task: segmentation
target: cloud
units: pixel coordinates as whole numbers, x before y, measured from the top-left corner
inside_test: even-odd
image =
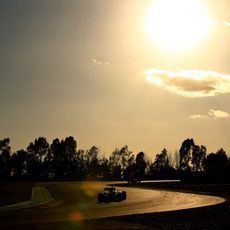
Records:
[[[161,69],[149,69],[144,72],[146,76],[146,81],[170,92],[181,96],[190,98],[207,97],[215,96],[217,95],[230,93],[230,75],[228,75],[212,71],[205,71],[193,69],[191,70],[186,70],[180,69],[176,71],[167,70]]]
[[[215,110],[211,109],[209,110],[207,115],[199,114],[195,114],[190,116],[189,118],[192,119],[205,119],[209,118],[216,119],[221,119],[230,118],[230,114],[227,112],[220,110]]]
[[[226,26],[230,27],[230,22],[225,21],[222,23]]]
[[[230,27],[230,22],[226,21],[217,20],[211,19],[210,21],[212,25],[221,25],[225,26]]]
[[[209,111],[209,115],[215,119],[222,118],[230,118],[230,114],[224,111],[218,110],[214,110],[210,109]]]
[[[192,115],[188,118],[193,119],[205,119],[208,117],[206,115],[196,114]]]
[[[92,61],[94,64],[101,65],[109,65],[110,63],[106,61],[107,62],[102,62],[98,60],[95,58],[93,58]]]
[[[102,63],[94,58],[92,60],[94,64],[96,64],[101,65]]]

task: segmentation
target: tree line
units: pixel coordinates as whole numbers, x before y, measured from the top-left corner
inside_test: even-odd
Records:
[[[51,181],[58,180],[126,180],[130,182],[139,182],[145,179],[177,179],[195,182],[230,182],[230,159],[226,153],[221,147],[217,152],[207,154],[207,148],[203,145],[196,145],[193,139],[187,139],[182,142],[180,149],[173,154],[168,153],[167,149],[165,148],[151,159],[147,159],[145,152],[140,152],[136,154],[129,150],[127,145],[116,149],[107,157],[101,155],[98,147],[94,146],[87,150],[77,149],[77,141],[71,136],[61,140],[57,138],[53,140],[51,144],[43,137],[36,138],[33,142],[29,143],[28,148],[12,152],[10,145],[10,138],[5,138],[0,141],[0,182],[13,181],[25,181],[34,180],[32,181],[47,180]]]

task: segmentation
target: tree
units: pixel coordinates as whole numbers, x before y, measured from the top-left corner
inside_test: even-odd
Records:
[[[58,179],[70,179],[75,173],[75,168],[74,168],[76,161],[75,163],[77,156],[77,143],[74,138],[72,136],[65,138],[66,139],[61,141],[57,138],[52,142],[51,147],[51,153],[53,156],[53,161],[55,178]]]
[[[86,157],[86,165],[88,172],[88,176],[92,178],[97,178],[97,177],[99,174],[99,158],[98,160],[99,149],[95,146],[94,146],[90,148],[91,149],[87,151],[86,154],[85,159]]]
[[[128,146],[126,145],[124,146],[120,149],[119,154],[121,162],[122,171],[124,172],[125,169],[128,165],[128,161],[132,153],[133,152],[129,151]]]
[[[60,179],[64,177],[64,166],[62,158],[62,154],[64,150],[63,148],[63,144],[61,142],[57,137],[56,139],[54,139],[50,147],[50,160],[48,161],[52,162],[52,164],[54,168],[54,178],[56,179]]]
[[[74,163],[74,172],[75,177],[77,180],[81,180],[85,178],[87,174],[87,168],[86,163],[84,158],[85,152],[84,150],[78,150],[76,154],[76,157]]]
[[[37,160],[41,163],[42,163],[44,157],[47,153],[49,148],[49,144],[46,139],[47,138],[41,137],[37,138],[36,138],[34,142],[31,142],[27,148],[28,152],[34,155]]]
[[[0,181],[5,182],[10,176],[11,169],[10,168],[10,157],[11,159],[10,152],[11,154],[10,150],[11,150],[9,143],[10,145],[10,139],[8,138],[4,138],[6,139],[0,140]]]
[[[114,179],[119,180],[121,177],[122,172],[121,168],[120,159],[119,150],[117,147],[112,153],[110,157],[109,158],[109,163],[111,171],[111,179]]]
[[[207,156],[206,167],[206,171],[209,177],[219,178],[217,179],[222,180],[229,175],[225,175],[225,174],[228,169],[230,163],[226,153],[221,147],[221,149],[216,152],[217,153],[212,153]]]
[[[190,171],[191,152],[193,147],[194,147],[195,144],[194,143],[193,139],[187,139],[184,141],[183,142],[179,151],[180,155],[180,157],[179,170],[188,171]]]
[[[129,151],[127,144],[120,149],[116,148],[113,152],[109,159],[111,166],[111,174],[114,175],[114,179],[120,179],[123,177],[124,177],[126,167],[127,167],[129,162],[128,161],[130,158],[132,153],[133,152]]]
[[[152,164],[149,165],[151,166],[146,165],[149,167],[147,172],[147,176],[151,179],[172,179],[176,178],[177,176],[176,170],[171,166],[170,166],[168,154],[167,150],[164,148],[160,153],[156,155],[154,160]]]
[[[192,155],[192,161],[191,159],[192,165],[192,171],[194,171],[199,172],[204,171],[206,158],[206,147],[202,145],[201,146],[195,145],[193,146]]]
[[[131,156],[128,160],[128,164],[124,171],[124,177],[127,181],[128,179],[128,182],[132,181],[136,176],[135,173],[136,175],[136,170],[135,157],[136,156],[132,155]]]
[[[64,151],[63,154],[63,162],[65,166],[64,175],[67,179],[72,178],[72,177],[74,173],[74,162],[76,158],[77,154],[77,143],[75,139],[71,136],[70,136],[66,138],[65,139],[63,143],[62,141]]]
[[[12,176],[16,179],[18,180],[25,179],[29,178],[30,174],[29,166],[30,162],[29,155],[26,151],[22,149],[23,150],[18,150],[17,152],[13,154],[11,158]]]
[[[110,180],[111,178],[111,169],[109,161],[107,158],[103,157],[102,159],[99,159],[99,171],[98,178],[104,180]]]
[[[145,160],[145,156],[144,152],[139,152],[136,157],[135,164],[135,174],[138,181],[140,182],[143,177],[145,176],[145,172],[147,165]]]
[[[53,179],[55,175],[55,171],[54,158],[52,149],[51,145],[48,151],[48,152],[45,157],[43,163],[43,172],[42,177],[45,179],[51,180]]]
[[[46,139],[47,138],[41,137],[38,138],[36,138],[34,142],[31,142],[27,148],[28,153],[31,155],[31,162],[30,162],[32,169],[32,177],[35,179],[40,179],[43,173],[42,166],[43,160],[48,152],[49,148],[49,144]]]
[[[165,169],[169,168],[169,161],[167,153],[167,150],[164,148],[161,153],[156,155],[155,160],[153,163],[153,168],[156,170],[154,171],[160,172],[164,170]]]

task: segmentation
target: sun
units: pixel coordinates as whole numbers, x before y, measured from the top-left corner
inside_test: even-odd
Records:
[[[192,48],[204,38],[208,33],[210,29],[211,21],[208,14],[207,7],[203,5],[201,0],[157,0],[150,8],[146,18],[145,25],[146,30],[150,39],[160,47],[168,51],[177,52],[186,51]]]

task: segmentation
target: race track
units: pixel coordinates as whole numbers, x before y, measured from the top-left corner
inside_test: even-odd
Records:
[[[98,192],[102,191],[106,183],[98,182],[60,182],[56,183],[46,183],[45,185],[51,193],[63,202],[57,206],[53,203],[31,208],[12,211],[0,212],[0,226],[16,226],[27,224],[52,223],[60,221],[80,221],[86,219],[107,217],[134,214],[158,212],[183,209],[206,206],[224,202],[223,198],[205,195],[199,195],[187,193],[173,192],[145,189],[120,187],[119,190],[125,190],[127,193],[127,200],[121,202],[103,203],[97,203],[97,196]]]

